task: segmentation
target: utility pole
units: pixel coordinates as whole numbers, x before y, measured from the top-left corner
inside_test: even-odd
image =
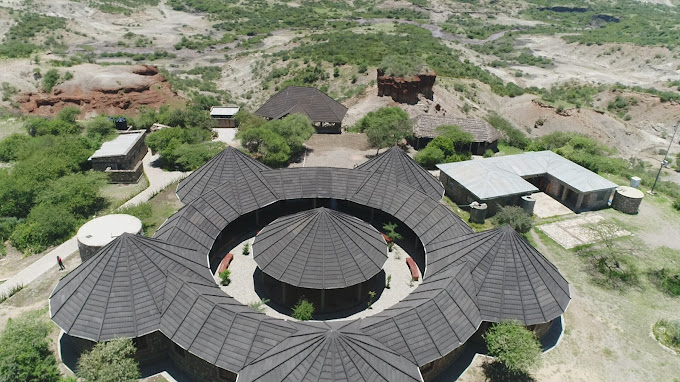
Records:
[[[668,149],[667,149],[663,160],[662,161],[658,172],[653,185],[649,193],[653,195],[655,186],[659,178],[661,172],[664,166],[668,164],[667,160],[670,149],[673,142],[676,134],[680,125],[680,121],[676,124],[675,129],[672,137],[669,143]]]

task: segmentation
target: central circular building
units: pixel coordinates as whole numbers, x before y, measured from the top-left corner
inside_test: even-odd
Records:
[[[292,307],[303,297],[314,304],[316,312],[323,313],[335,312],[349,308],[368,299],[368,293],[382,287],[382,279],[384,275],[382,268],[387,258],[387,248],[385,240],[379,232],[369,224],[355,217],[328,208],[316,208],[280,218],[266,226],[255,238],[253,245],[253,257],[262,273],[263,285],[271,300],[286,307]]]

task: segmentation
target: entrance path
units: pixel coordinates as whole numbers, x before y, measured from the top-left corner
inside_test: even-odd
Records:
[[[55,248],[10,278],[0,285],[0,296],[7,294],[14,287],[20,285],[27,285],[40,277],[51,268],[57,266],[57,256],[60,256],[64,260],[78,251],[77,240],[75,236]],[[187,176],[190,173],[176,171],[172,172],[168,172],[152,165],[153,162],[158,159],[158,155],[152,155],[150,150],[143,159],[144,171],[149,181],[149,187],[122,205],[120,208],[139,204],[147,201],[159,192],[173,183]]]

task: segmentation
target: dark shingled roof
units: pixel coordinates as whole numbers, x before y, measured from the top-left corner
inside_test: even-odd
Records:
[[[395,185],[399,183],[406,183],[417,189],[427,195],[437,200],[441,199],[444,192],[444,187],[433,175],[419,165],[402,150],[395,146],[366,162],[358,166],[357,169],[371,172],[372,177],[377,177],[379,182],[385,185]]]
[[[307,115],[312,122],[341,123],[347,111],[346,107],[331,98],[327,95],[315,88],[308,87],[289,86],[273,96],[262,106],[254,113],[265,118],[274,119],[279,119],[284,117],[289,114],[300,113]]]
[[[284,381],[317,382],[409,382],[422,381],[419,369],[412,363],[393,350],[388,348],[359,330],[357,321],[342,321],[340,322],[324,322],[309,324],[271,349],[260,358],[249,365],[240,372],[238,378],[239,382],[275,382]]]
[[[477,291],[478,304],[483,320],[493,322],[515,319],[528,325],[548,322],[558,317],[565,311],[570,300],[569,284],[553,264],[528,243],[523,237],[512,228],[506,226],[499,228],[467,236],[434,245],[428,261],[427,273],[430,278],[446,269],[468,262],[472,267],[472,271]],[[432,252],[441,253],[432,256]]]
[[[414,136],[418,138],[433,138],[439,135],[437,131],[437,127],[454,125],[460,127],[462,131],[472,134],[474,138],[474,142],[486,142],[491,143],[498,140],[501,136],[500,132],[486,121],[472,118],[455,118],[442,116],[422,114],[416,117],[411,120]]]
[[[160,325],[161,332],[172,341],[191,353],[226,370],[237,371],[261,356],[273,346],[279,343],[298,329],[291,323],[269,317],[242,304],[223,292],[213,280],[207,282],[176,274],[169,274],[163,304],[163,313]]]
[[[196,199],[201,195],[217,186],[229,181],[235,181],[235,184],[240,184],[251,189],[262,188],[266,189],[269,186],[261,179],[260,172],[264,170],[270,170],[270,168],[258,161],[241,152],[237,149],[229,146],[213,158],[200,168],[181,181],[177,188],[177,194],[181,201],[186,204]]]
[[[394,162],[410,168],[415,164],[398,152],[388,152],[358,169],[318,168],[295,168],[271,170],[249,162],[237,153],[228,151],[209,165],[214,169],[202,169],[183,185],[194,184],[183,196],[192,200],[164,223],[154,236],[159,240],[124,234],[61,280],[50,297],[51,314],[54,321],[70,335],[100,341],[116,337],[136,337],[159,330],[173,342],[205,361],[235,373],[244,381],[312,380],[345,381],[412,381],[421,378],[417,367],[449,354],[469,338],[483,321],[497,322],[507,319],[517,319],[528,325],[549,322],[564,312],[569,301],[569,286],[556,268],[513,230],[505,228],[476,233],[440,201],[441,193],[417,167],[411,175]],[[242,305],[218,288],[208,268],[207,258],[215,241],[226,227],[238,217],[278,201],[314,198],[334,198],[378,209],[393,216],[415,232],[424,247],[426,264],[424,282],[402,301],[375,316],[348,322],[310,324],[273,319]],[[231,172],[237,173],[215,186],[206,179]],[[409,177],[424,179],[415,184],[408,184]],[[247,175],[238,175],[237,168]]]
[[[361,320],[361,328],[374,338],[420,366],[442,357],[458,347],[473,335],[481,323],[480,312],[476,304],[475,285],[468,265],[461,265],[456,268],[427,279],[402,301],[380,313]]]
[[[318,208],[279,218],[267,226],[256,236],[253,245],[253,258],[263,272],[280,281],[298,287],[318,289],[332,289],[349,287],[368,280],[380,272],[387,258],[387,249],[385,240],[375,228],[358,218],[336,211],[325,208]]]
[[[122,336],[137,337],[158,330],[162,308],[167,271],[174,271],[198,280],[214,283],[205,256],[199,254],[195,251],[171,245],[158,240],[125,233],[100,250],[95,256],[74,270],[61,280],[50,296],[50,310],[53,321],[71,335],[95,341],[103,341]]]

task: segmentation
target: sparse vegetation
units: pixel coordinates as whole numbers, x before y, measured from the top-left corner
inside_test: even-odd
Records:
[[[655,337],[661,344],[674,350],[680,353],[680,321],[660,320],[654,324],[653,328],[653,332]]]
[[[220,272],[218,276],[219,276],[222,285],[225,286],[229,285],[231,282],[230,277],[231,271],[228,269],[223,270],[225,271]]]
[[[257,311],[261,313],[265,311],[267,303],[271,300],[267,299],[263,299],[249,304],[248,305],[248,306]]]
[[[376,292],[374,291],[369,291],[368,294],[369,299],[368,297],[367,307],[368,309],[372,309],[372,307],[374,300],[376,296]]]
[[[24,288],[24,284],[19,284],[11,287],[9,291],[3,294],[0,294],[0,304],[4,302],[11,297],[20,291]]]
[[[293,310],[292,317],[298,320],[303,321],[307,321],[312,319],[315,310],[313,304],[306,299],[303,298],[294,306]]]
[[[667,294],[671,296],[680,296],[680,270],[673,270],[666,268],[661,268],[661,269],[649,272],[650,279],[660,290]]]

